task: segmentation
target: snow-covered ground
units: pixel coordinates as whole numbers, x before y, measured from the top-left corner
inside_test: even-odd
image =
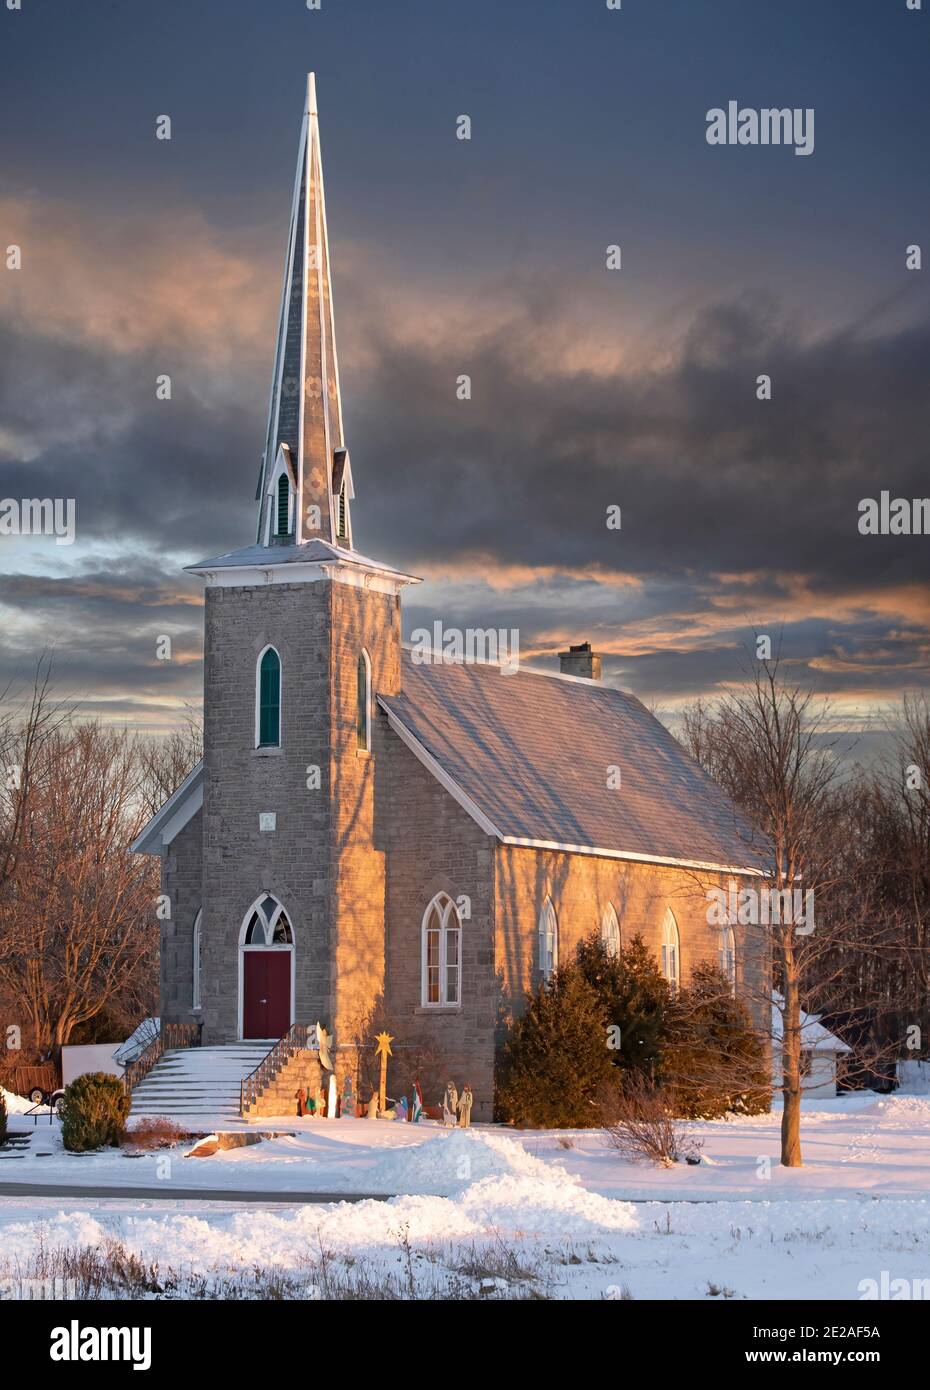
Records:
[[[475,1265],[474,1249],[484,1250],[491,1267],[505,1264],[501,1251],[518,1251],[522,1274],[505,1273],[490,1285],[492,1296],[511,1296],[520,1284],[565,1297],[704,1298],[861,1298],[869,1280],[930,1280],[930,1097],[865,1095],[808,1105],[801,1128],[805,1168],[789,1171],[778,1168],[778,1115],[696,1124],[706,1163],[664,1170],[622,1163],[595,1132],[516,1132],[483,1126],[467,1132],[368,1120],[286,1122],[300,1133],[202,1159],[185,1158],[181,1149],[130,1159],[115,1151],[78,1158],[61,1151],[56,1126],[40,1125],[25,1159],[0,1164],[0,1180],[103,1185],[115,1193],[113,1199],[7,1198],[0,1200],[0,1278],[27,1267],[37,1249],[101,1245],[113,1237],[161,1268],[202,1272],[259,1266],[284,1271],[307,1270],[320,1256],[380,1274],[434,1279]],[[118,1199],[119,1186],[149,1186],[167,1196],[173,1187],[279,1194],[280,1205]],[[287,1206],[288,1191],[397,1193],[390,1201]]]
[[[598,1131],[513,1131],[495,1127],[475,1127],[492,1145],[505,1138],[545,1164],[557,1164],[589,1190],[610,1198],[681,1200],[734,1198],[760,1202],[857,1195],[930,1198],[930,1097],[857,1094],[840,1099],[805,1103],[802,1125],[803,1169],[785,1170],[778,1164],[780,1113],[696,1124],[691,1131],[702,1144],[700,1165],[663,1169],[619,1160]],[[76,1185],[178,1187],[236,1191],[447,1195],[460,1187],[458,1170],[447,1145],[452,1133],[430,1122],[414,1125],[385,1121],[282,1118],[262,1121],[261,1130],[293,1130],[295,1134],[202,1158],[184,1158],[187,1147],[130,1158],[120,1149],[79,1156],[63,1151],[57,1121],[43,1117],[35,1128],[30,1121],[11,1116],[11,1126],[32,1134],[31,1148],[25,1158],[0,1165],[0,1180]],[[473,1178],[486,1176],[480,1164]]]

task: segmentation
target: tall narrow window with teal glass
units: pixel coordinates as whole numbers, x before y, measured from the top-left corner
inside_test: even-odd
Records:
[[[280,745],[281,722],[281,663],[277,652],[272,648],[268,648],[261,656],[258,673],[258,740],[258,746],[267,747]]]

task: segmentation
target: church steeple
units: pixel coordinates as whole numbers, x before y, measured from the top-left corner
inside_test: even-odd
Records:
[[[350,505],[354,493],[349,458],[344,441],[334,325],[331,277],[315,84],[312,72],[308,77],[289,232],[283,293],[266,439],[259,486],[258,544],[300,544],[320,539],[343,548],[352,549]]]

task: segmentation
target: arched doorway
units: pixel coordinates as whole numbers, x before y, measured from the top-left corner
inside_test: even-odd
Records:
[[[265,894],[248,910],[240,933],[239,956],[239,1030],[242,1039],[277,1039],[288,1031],[293,1021],[294,985],[294,941],[292,927],[281,903],[269,894]]]

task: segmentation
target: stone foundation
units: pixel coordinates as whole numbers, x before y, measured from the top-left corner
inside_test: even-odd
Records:
[[[244,1117],[250,1119],[263,1116],[297,1116],[296,1092],[302,1087],[315,1097],[321,1085],[322,1072],[317,1052],[305,1050],[294,1054],[286,1062],[274,1078],[269,1081],[255,1101],[246,1111]]]

